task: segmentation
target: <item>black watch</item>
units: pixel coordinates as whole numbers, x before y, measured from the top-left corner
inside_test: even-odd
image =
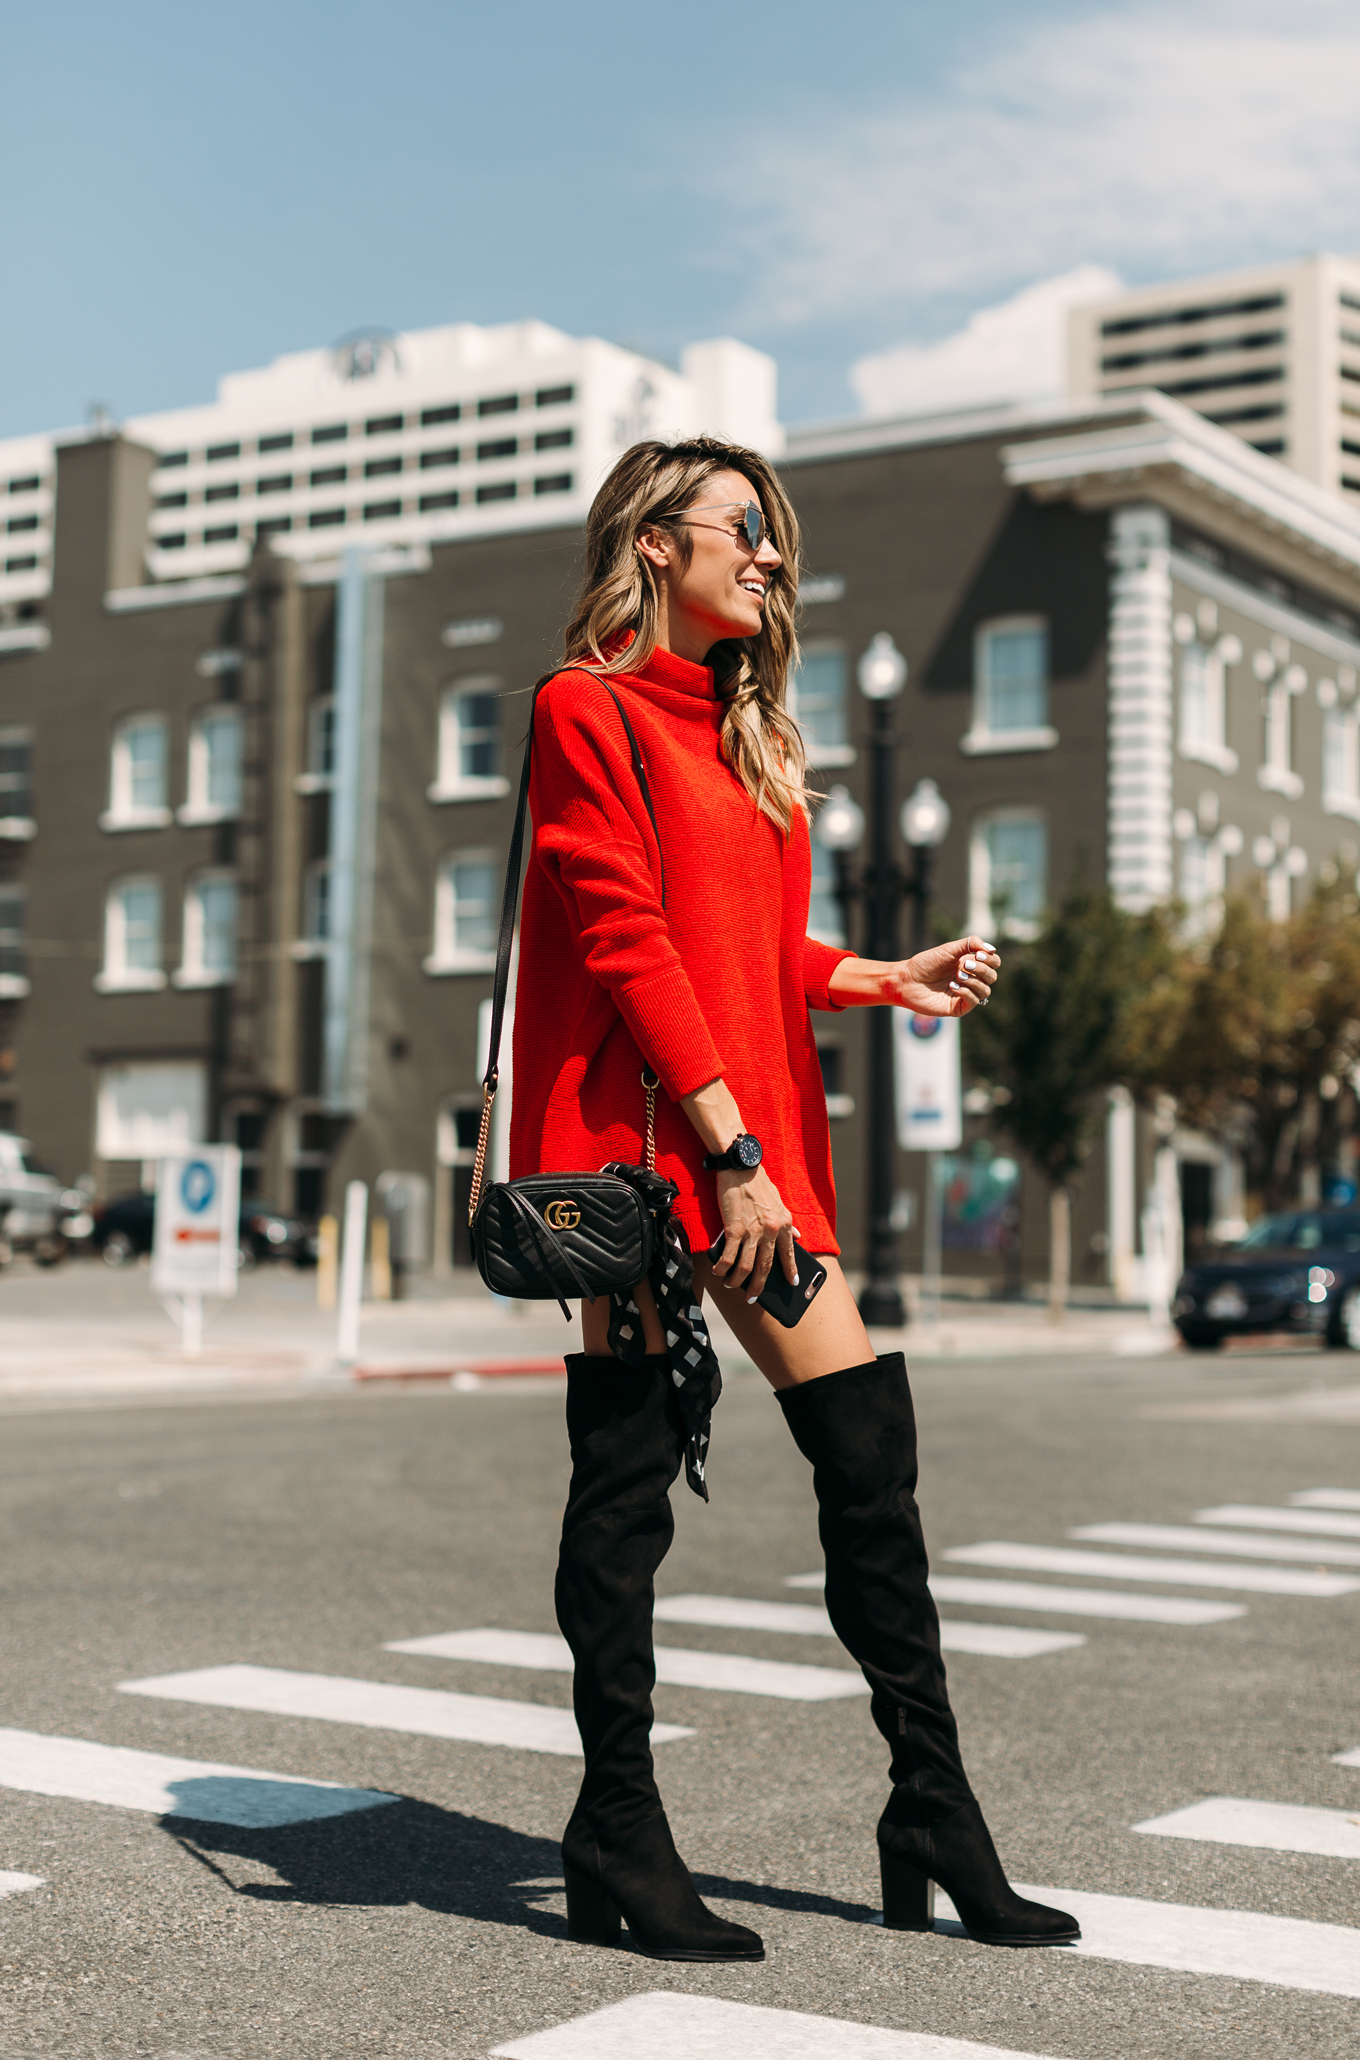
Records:
[[[714,1172],[721,1170],[753,1170],[762,1163],[763,1150],[758,1138],[748,1133],[742,1133],[737,1136],[725,1151],[708,1153],[703,1160],[704,1170]]]

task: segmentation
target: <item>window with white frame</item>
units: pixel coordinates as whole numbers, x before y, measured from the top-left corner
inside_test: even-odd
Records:
[[[31,784],[32,738],[29,728],[16,726],[0,726],[0,838],[23,840],[32,836],[35,830]]]
[[[814,641],[804,645],[792,683],[792,711],[803,733],[809,767],[841,767],[854,763],[855,751],[849,740],[849,692],[848,659],[844,645],[830,641]]]
[[[1334,682],[1322,681],[1318,687],[1318,697],[1323,709],[1323,748],[1322,771],[1323,810],[1328,813],[1360,821],[1360,712],[1354,704],[1347,706],[1340,703]]]
[[[213,823],[239,815],[241,797],[242,719],[240,710],[231,706],[219,706],[200,711],[191,722],[188,753],[187,803],[177,812],[181,823]]]
[[[333,695],[314,697],[309,705],[307,716],[306,769],[295,781],[296,790],[301,793],[328,791],[334,786],[336,705]]]
[[[167,984],[162,962],[162,890],[158,878],[137,875],[111,884],[105,902],[104,965],[94,984],[102,992],[160,989]]]
[[[1179,843],[1178,894],[1186,910],[1188,934],[1196,935],[1214,927],[1221,910],[1225,879],[1223,850],[1217,838],[1206,836],[1197,827]]]
[[[971,754],[1051,748],[1057,741],[1057,733],[1048,722],[1049,670],[1049,629],[1043,617],[1002,617],[979,625],[975,633],[973,719],[971,732],[962,741],[962,748]]]
[[[834,855],[812,839],[811,892],[807,934],[816,940],[843,948],[848,943],[841,905],[836,895],[836,867]]]
[[[186,886],[183,916],[182,963],[174,982],[179,987],[205,987],[229,984],[236,974],[238,891],[235,875],[221,869],[194,874]]]
[[[436,879],[433,950],[425,962],[426,972],[441,973],[491,970],[495,964],[497,871],[493,854],[485,850],[464,850],[450,853],[441,861]]]
[[[1035,936],[1047,903],[1047,823],[1042,811],[1010,807],[983,815],[973,825],[970,848],[970,928],[983,934],[1000,934],[1021,939]]]
[[[1269,654],[1259,654],[1254,668],[1263,684],[1263,756],[1257,777],[1261,789],[1295,799],[1302,795],[1304,782],[1293,766],[1293,702],[1307,687],[1307,673],[1301,665],[1295,664],[1280,669]]]
[[[431,800],[446,801],[498,798],[510,790],[504,774],[501,720],[501,681],[489,675],[461,679],[445,689],[440,702],[436,780],[427,791]]]
[[[1226,744],[1227,708],[1226,669],[1242,657],[1240,641],[1228,635],[1207,643],[1196,632],[1198,627],[1190,617],[1182,616],[1176,619],[1175,632],[1181,651],[1179,670],[1179,747],[1182,757],[1210,764],[1225,774],[1237,771],[1238,757]]]
[[[105,829],[133,829],[165,826],[172,819],[167,803],[167,731],[165,718],[158,714],[140,714],[123,719],[113,734],[110,767],[109,805],[100,822]]]
[[[0,883],[0,999],[21,999],[27,996],[30,990],[25,957],[26,890],[21,883]]]
[[[330,859],[322,857],[312,862],[304,870],[302,904],[302,933],[292,952],[293,958],[304,959],[322,956],[331,937],[331,888],[332,880]]]

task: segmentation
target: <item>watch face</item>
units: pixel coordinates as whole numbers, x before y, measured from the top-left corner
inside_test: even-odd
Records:
[[[737,1158],[742,1167],[752,1169],[760,1165],[763,1155],[759,1141],[751,1135],[742,1135],[735,1140],[734,1149]]]

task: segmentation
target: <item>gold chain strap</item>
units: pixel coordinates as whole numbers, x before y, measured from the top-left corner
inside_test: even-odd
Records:
[[[484,1101],[480,1124],[474,1164],[469,1205],[468,1220],[470,1226],[476,1214],[483,1183],[488,1146],[492,1107],[495,1097],[495,1085],[488,1087],[484,1084]]]
[[[646,1127],[644,1163],[647,1171],[654,1174],[656,1170],[655,1129],[655,1095],[659,1082],[659,1076],[651,1075],[645,1067],[640,1076],[646,1095]]]

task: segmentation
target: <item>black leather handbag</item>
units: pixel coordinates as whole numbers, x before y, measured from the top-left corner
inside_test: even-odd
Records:
[[[630,1289],[650,1273],[658,1237],[653,1216],[634,1185],[610,1172],[543,1173],[483,1186],[520,878],[533,736],[532,706],[507,866],[496,962],[484,1098],[469,1205],[470,1236],[476,1265],[485,1284],[496,1294],[519,1300],[556,1299],[569,1321],[568,1295],[587,1299]],[[627,736],[633,767],[660,851],[659,830],[643,760],[624,705],[606,679],[603,683],[616,705]],[[655,1174],[655,1092],[659,1080],[644,1069],[641,1079],[646,1098],[646,1172]],[[552,677],[551,673],[535,687],[533,700]],[[662,859],[662,904],[666,896]]]

